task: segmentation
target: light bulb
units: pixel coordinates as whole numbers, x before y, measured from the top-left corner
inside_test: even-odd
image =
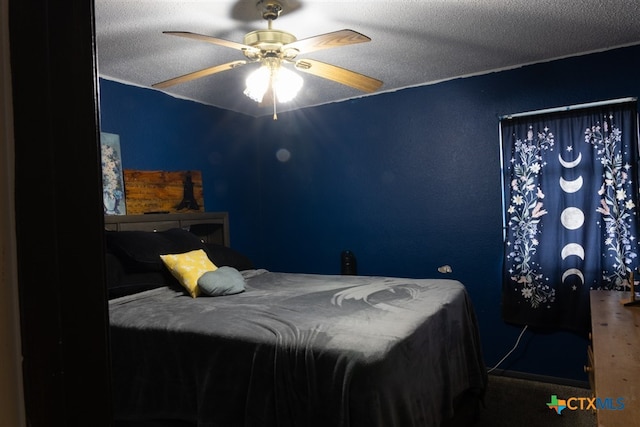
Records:
[[[301,88],[304,80],[296,73],[285,68],[280,67],[277,71],[277,74],[274,80],[274,88],[278,102],[287,102],[293,99],[297,94]]]
[[[257,102],[261,102],[265,94],[269,87],[271,78],[271,71],[268,67],[263,65],[247,77],[246,82],[246,88],[244,91],[245,95]]]
[[[261,103],[267,91],[272,88],[278,102],[287,102],[293,99],[302,87],[303,81],[302,77],[296,73],[280,66],[280,62],[270,61],[266,61],[261,67],[250,74],[246,80],[246,87],[244,94],[255,101]]]

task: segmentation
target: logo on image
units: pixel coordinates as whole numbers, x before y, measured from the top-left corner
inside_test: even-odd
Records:
[[[561,415],[563,410],[568,409],[573,411],[578,410],[624,410],[624,398],[620,397],[614,399],[610,397],[605,398],[595,397],[571,397],[567,399],[558,399],[557,395],[551,395],[550,402],[546,403],[549,408],[554,410],[559,415]]]

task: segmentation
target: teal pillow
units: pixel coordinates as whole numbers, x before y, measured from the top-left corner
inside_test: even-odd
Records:
[[[210,271],[206,272],[199,278],[197,282],[201,295],[216,296],[230,295],[239,293],[245,291],[245,280],[241,273],[235,268],[227,266],[222,266],[214,271]]]

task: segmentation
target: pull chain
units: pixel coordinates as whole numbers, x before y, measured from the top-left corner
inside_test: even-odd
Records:
[[[274,121],[277,120],[276,105],[276,96],[275,89],[274,91],[272,87],[273,110],[274,110],[273,119]]]

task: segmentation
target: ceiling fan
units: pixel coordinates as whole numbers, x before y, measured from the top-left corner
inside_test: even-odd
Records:
[[[337,66],[311,59],[297,59],[298,55],[325,49],[371,41],[369,37],[352,30],[346,29],[298,40],[293,34],[272,28],[272,22],[279,17],[283,10],[282,2],[276,0],[259,0],[256,5],[261,12],[262,18],[268,22],[268,29],[251,32],[245,35],[242,43],[235,42],[205,35],[181,31],[166,31],[162,33],[202,41],[242,51],[246,59],[233,61],[223,64],[210,67],[153,84],[152,87],[161,89],[239,67],[251,63],[259,62],[262,66],[255,72],[263,77],[249,76],[245,94],[261,104],[267,99],[274,105],[274,120],[278,118],[275,112],[276,100],[283,102],[294,97],[302,84],[302,80],[298,75],[283,67],[282,64],[292,64],[296,70],[323,78],[369,93],[376,91],[384,83],[380,80]],[[289,92],[292,81],[296,86]]]

